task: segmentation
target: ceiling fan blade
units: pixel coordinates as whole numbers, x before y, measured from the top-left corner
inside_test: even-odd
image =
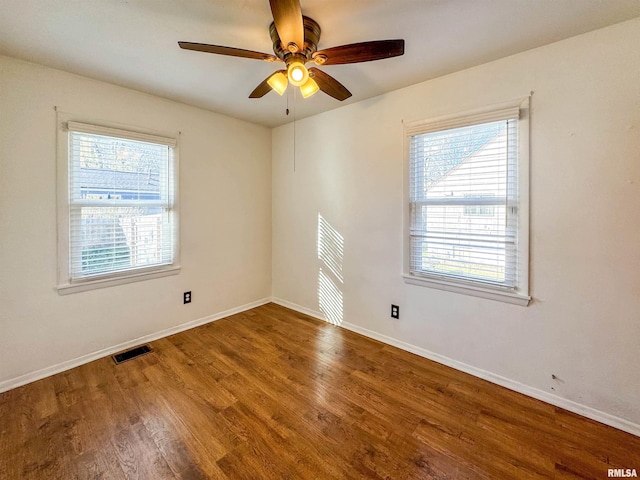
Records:
[[[261,98],[272,90],[272,87],[268,84],[268,80],[274,75],[278,73],[282,73],[286,74],[286,70],[280,70],[271,74],[262,82],[258,85],[250,95],[249,98]]]
[[[181,41],[177,44],[183,49],[203,52],[223,55],[270,61],[275,61],[279,59],[273,55],[259,52],[230,47],[198,43],[184,42]]]
[[[348,64],[372,61],[404,55],[404,39],[397,39],[395,40],[386,40],[372,41],[339,46],[316,52],[313,56],[315,61],[325,56],[326,60],[317,62],[318,64],[325,65]]]
[[[270,5],[276,29],[285,50],[290,43],[294,43],[301,51],[304,47],[304,33],[303,18],[299,0],[270,0]]]
[[[317,83],[319,89],[337,100],[342,101],[352,96],[352,94],[339,82],[333,77],[314,67],[309,68],[310,77]]]
[[[271,77],[267,77],[264,81],[259,84],[249,96],[249,98],[260,98],[267,94],[268,92],[272,90],[271,86],[267,83],[267,80]]]

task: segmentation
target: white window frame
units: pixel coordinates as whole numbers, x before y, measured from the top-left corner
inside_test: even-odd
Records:
[[[179,225],[179,198],[178,185],[179,159],[178,136],[164,135],[131,127],[77,118],[75,115],[57,112],[57,216],[58,238],[57,246],[58,268],[57,292],[62,295],[146,280],[178,274],[180,270]],[[134,269],[72,280],[70,270],[70,204],[69,181],[70,157],[69,159],[70,123],[74,131],[168,145],[173,148],[173,158],[172,167],[169,173],[173,183],[173,229],[174,233],[173,246],[173,263],[145,268]]]
[[[403,279],[407,284],[431,288],[504,302],[527,307],[531,299],[529,295],[529,176],[530,96],[526,98],[474,110],[459,114],[412,122],[404,122],[404,203],[403,226],[404,234],[403,257]],[[518,166],[517,193],[518,197],[517,284],[515,288],[507,288],[478,281],[448,277],[444,275],[416,275],[411,273],[410,262],[411,249],[410,238],[411,215],[410,210],[410,141],[412,136],[425,133],[489,122],[500,116],[501,112],[510,111],[515,109],[519,112],[518,125]]]

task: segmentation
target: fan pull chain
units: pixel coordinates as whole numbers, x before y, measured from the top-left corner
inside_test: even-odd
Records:
[[[295,174],[296,170],[296,107],[297,93],[297,89],[294,89],[294,91],[293,96],[294,94],[293,103],[293,171]]]

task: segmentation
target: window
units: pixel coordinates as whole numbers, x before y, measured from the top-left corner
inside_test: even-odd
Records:
[[[408,237],[405,255],[405,279],[410,283],[433,287],[526,305],[528,301],[528,126],[526,119],[529,110],[519,103],[466,115],[406,125],[408,172]]]
[[[495,210],[494,206],[484,204],[482,205],[473,204],[469,204],[464,206],[464,215],[471,216],[495,216]],[[472,194],[465,194],[466,198],[490,197],[494,197],[494,194],[480,193],[474,193]]]
[[[176,143],[174,139],[69,121],[64,132],[66,149],[63,160],[66,167],[61,169],[60,199],[60,234],[61,240],[59,290],[74,289],[79,290],[129,281],[177,271],[177,238],[176,191]]]

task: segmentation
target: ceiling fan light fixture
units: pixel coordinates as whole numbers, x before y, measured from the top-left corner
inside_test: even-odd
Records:
[[[270,76],[267,82],[272,89],[282,96],[286,90],[288,85],[288,81],[286,76],[281,72],[277,72]]]
[[[321,34],[320,25],[313,19],[302,14],[300,0],[269,0],[273,21],[268,28],[273,46],[273,54],[220,45],[178,41],[181,49],[273,62],[283,62],[287,67],[268,76],[250,93],[249,98],[262,98],[272,90],[283,96],[289,83],[300,88],[303,97],[309,97],[319,90],[339,101],[343,101],[352,96],[348,89],[334,78],[315,67],[322,65],[336,65],[369,62],[404,55],[405,40],[401,39],[367,41],[338,46],[321,50],[317,48]],[[306,64],[314,63],[307,69]]]
[[[303,97],[303,98],[307,98],[312,95],[316,93],[319,89],[318,85],[312,78],[308,78],[307,83],[306,81],[304,85],[300,86],[300,90]]]
[[[294,85],[300,87],[306,83],[309,78],[309,74],[303,62],[299,60],[295,60],[290,62],[287,69],[289,82]]]

